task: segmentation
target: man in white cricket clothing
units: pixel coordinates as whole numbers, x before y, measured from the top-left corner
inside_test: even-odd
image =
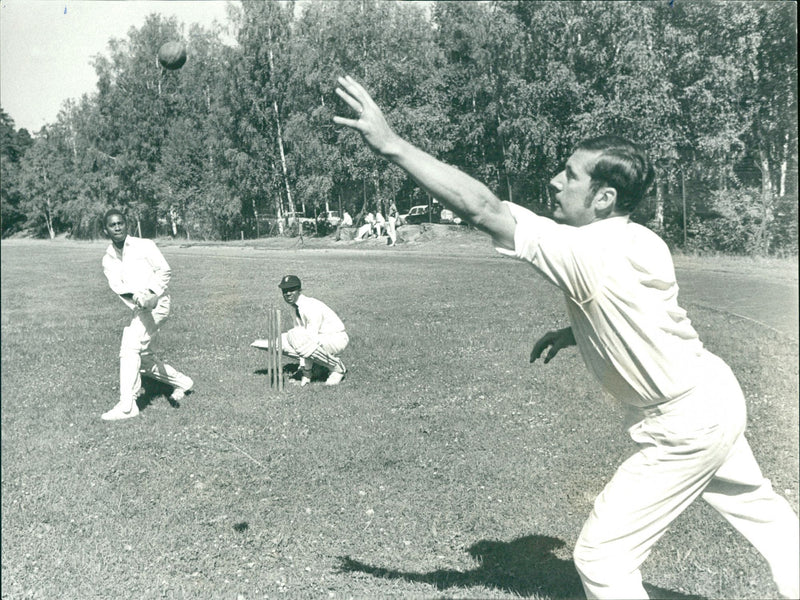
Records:
[[[375,215],[371,212],[366,212],[363,218],[363,223],[358,229],[356,234],[355,239],[360,240],[364,239],[370,236],[374,228],[375,224]]]
[[[380,210],[376,210],[375,216],[374,231],[375,237],[379,238],[383,236],[386,226],[386,220]]]
[[[281,335],[282,353],[290,357],[299,359],[302,374],[300,386],[305,387],[310,383],[314,362],[329,369],[329,375],[324,384],[331,386],[338,385],[346,375],[347,370],[338,355],[347,347],[349,340],[343,323],[336,313],[323,302],[303,294],[301,281],[296,275],[285,275],[278,284],[285,302],[292,307],[293,328]],[[250,346],[265,349],[269,348],[269,340],[256,340]]]
[[[172,270],[153,241],[128,235],[125,216],[118,209],[110,209],[104,216],[104,229],[111,241],[102,261],[103,270],[110,287],[133,312],[130,324],[124,328],[120,349],[120,400],[114,407],[102,415],[102,420],[120,420],[135,417],[140,413],[135,399],[140,395],[142,374],[172,386],[171,400],[181,400],[193,386],[193,380],[157,358],[150,349],[153,339],[170,313],[170,297],[167,290]]]
[[[397,228],[398,211],[394,200],[391,200],[389,205],[387,223],[388,246],[392,246],[396,245],[397,237],[396,226]]]
[[[372,150],[403,169],[427,192],[491,237],[499,252],[529,262],[543,277],[563,290],[571,327],[547,333],[536,343],[530,356],[532,363],[548,348],[546,363],[562,348],[577,344],[585,362],[604,388],[626,407],[628,432],[639,449],[622,464],[596,500],[574,550],[574,559],[587,597],[616,599],[647,598],[639,568],[674,519],[700,495],[748,539],[767,561],[780,594],[788,598],[800,597],[800,526],[796,513],[763,476],[744,436],[746,413],[742,390],[727,364],[704,348],[678,300],[672,257],[663,241],[649,230],[630,221],[629,216],[651,184],[654,173],[644,152],[636,144],[610,135],[581,142],[551,183],[556,205],[553,221],[509,202],[501,202],[486,186],[450,165],[441,162],[396,135],[367,91],[350,77],[344,77],[335,91],[358,115],[353,119],[334,117],[335,122],[358,131]]]

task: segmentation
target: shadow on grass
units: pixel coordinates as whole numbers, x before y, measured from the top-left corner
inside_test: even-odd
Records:
[[[340,572],[359,572],[387,579],[401,579],[411,582],[430,584],[441,591],[454,587],[465,588],[480,586],[497,589],[524,597],[533,595],[562,600],[584,597],[583,589],[573,561],[561,559],[554,555],[555,550],[565,547],[565,541],[548,536],[530,535],[508,542],[482,540],[472,545],[467,551],[479,563],[478,567],[465,571],[442,569],[429,572],[417,572],[403,571],[370,565],[348,557],[340,557]],[[702,600],[701,596],[693,596],[645,584],[651,598]]]
[[[285,377],[289,379],[300,381],[302,374],[299,363],[291,363],[283,365],[282,369]],[[320,365],[314,364],[312,370],[311,381],[325,381],[330,373],[328,369]],[[257,375],[267,376],[271,373],[266,367],[253,372]]]
[[[143,376],[142,386],[144,393],[135,400],[140,411],[146,410],[153,402],[155,398],[163,397],[167,400],[172,408],[180,408],[180,402],[170,398],[174,388],[160,381]],[[192,395],[192,390],[186,392],[186,396]]]

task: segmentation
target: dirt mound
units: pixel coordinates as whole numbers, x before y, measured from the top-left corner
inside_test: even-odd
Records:
[[[419,225],[405,225],[398,229],[398,239],[408,243],[426,243],[440,241],[455,241],[461,239],[471,239],[475,237],[476,231],[466,226],[458,225],[430,224],[421,224]]]
[[[482,250],[491,249],[490,243],[485,235],[472,228],[465,225],[433,224],[421,224],[417,225],[403,225],[397,229],[397,244],[394,248],[421,251],[438,251],[448,248],[474,248]],[[306,238],[306,246],[311,247],[322,247],[375,249],[388,246],[388,238],[384,236],[379,238],[369,238],[362,240],[350,239],[346,235],[337,243],[334,236],[327,236],[323,238]]]

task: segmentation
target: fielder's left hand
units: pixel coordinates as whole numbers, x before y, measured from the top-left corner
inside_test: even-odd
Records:
[[[542,352],[548,347],[551,347],[544,359],[545,364],[552,360],[561,349],[576,344],[571,327],[548,332],[535,343],[530,355],[530,362],[532,363],[541,356]]]

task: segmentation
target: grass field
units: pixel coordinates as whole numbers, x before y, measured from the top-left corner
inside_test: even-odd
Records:
[[[162,245],[173,270],[173,315],[159,336],[160,355],[196,380],[196,391],[172,406],[164,390],[148,381],[140,418],[108,424],[98,417],[118,400],[118,345],[130,314],[108,289],[99,266],[105,243],[2,242],[2,598],[517,598],[563,599],[583,596],[570,553],[594,497],[631,449],[616,408],[605,402],[573,348],[548,365],[527,364],[532,342],[544,331],[567,323],[560,294],[524,265],[494,254],[486,240],[476,247],[466,235],[446,245],[370,246]],[[794,338],[685,297],[684,303],[707,346],[731,364],[746,393],[749,411],[748,437],[766,475],[798,507],[798,346]],[[675,523],[642,569],[652,595],[671,598],[774,598],[777,594],[762,558],[709,507],[698,501]],[[267,388],[265,356],[247,345],[263,334],[266,308],[284,306],[276,285],[282,274],[298,273],[308,293],[334,307],[348,327],[352,343],[342,356],[350,372],[339,388],[290,386],[282,394]],[[693,268],[714,267],[714,259],[693,259]]]

